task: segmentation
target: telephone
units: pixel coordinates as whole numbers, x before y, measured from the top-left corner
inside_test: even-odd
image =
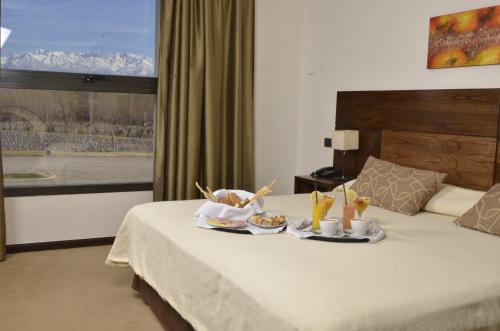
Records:
[[[325,179],[334,177],[339,175],[339,172],[334,169],[334,167],[330,166],[326,166],[328,167],[324,167],[312,172],[311,175],[311,176],[321,178],[325,178]]]

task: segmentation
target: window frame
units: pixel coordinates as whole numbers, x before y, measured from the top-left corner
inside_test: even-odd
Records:
[[[146,182],[128,183],[115,183],[93,184],[68,185],[34,186],[22,186],[8,187],[4,188],[4,197],[22,197],[35,196],[58,195],[85,194],[104,193],[129,192],[144,191],[151,191],[153,188],[153,182]]]
[[[147,94],[157,95],[158,77],[106,75],[85,73],[61,72],[5,69],[0,66],[0,88],[21,89],[55,90],[64,91],[101,92],[116,93]],[[10,197],[79,194],[122,192],[147,191],[153,190],[153,182],[132,182],[65,185],[22,186],[4,187],[4,197]],[[155,0],[155,62],[155,76],[158,72],[159,36],[159,22],[161,6],[161,0]]]
[[[5,69],[0,67],[0,88],[21,89],[56,90],[67,91],[98,92],[121,93],[148,94],[152,94],[156,95],[157,81],[157,77],[128,76],[106,75],[79,73],[55,72],[26,70],[12,69]]]

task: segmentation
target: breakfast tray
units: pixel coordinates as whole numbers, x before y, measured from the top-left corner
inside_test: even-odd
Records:
[[[266,229],[258,227],[248,223],[243,227],[235,229],[231,228],[221,228],[213,226],[207,223],[208,219],[205,215],[199,215],[196,219],[196,225],[201,228],[218,230],[219,231],[235,233],[244,234],[262,235],[263,234],[277,234],[285,230],[287,226],[286,224],[280,227],[270,229]]]
[[[360,237],[354,237],[349,233],[345,233],[341,235],[329,237],[316,234],[311,229],[312,221],[308,219],[289,220],[288,221],[287,234],[303,239],[306,239],[334,242],[355,243],[364,243],[368,242],[373,243],[380,241],[385,237],[385,233],[378,225],[378,219],[370,219],[373,223],[366,236]]]

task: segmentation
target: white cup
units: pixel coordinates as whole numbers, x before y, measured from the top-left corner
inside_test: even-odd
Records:
[[[362,218],[354,218],[351,220],[352,234],[354,236],[356,236],[361,237],[366,235],[369,229],[370,225],[370,221],[366,219]]]
[[[338,219],[334,218],[329,218],[327,219],[320,220],[320,222],[321,234],[325,236],[333,236],[340,235],[342,232],[342,221]]]

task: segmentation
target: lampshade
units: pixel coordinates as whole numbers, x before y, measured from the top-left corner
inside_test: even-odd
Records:
[[[333,144],[333,148],[336,150],[340,150],[344,151],[349,150],[357,150],[359,147],[359,131],[355,130],[337,130],[333,132],[332,140]]]
[[[0,28],[0,47],[1,49],[9,36],[11,32],[11,30],[1,27]]]

